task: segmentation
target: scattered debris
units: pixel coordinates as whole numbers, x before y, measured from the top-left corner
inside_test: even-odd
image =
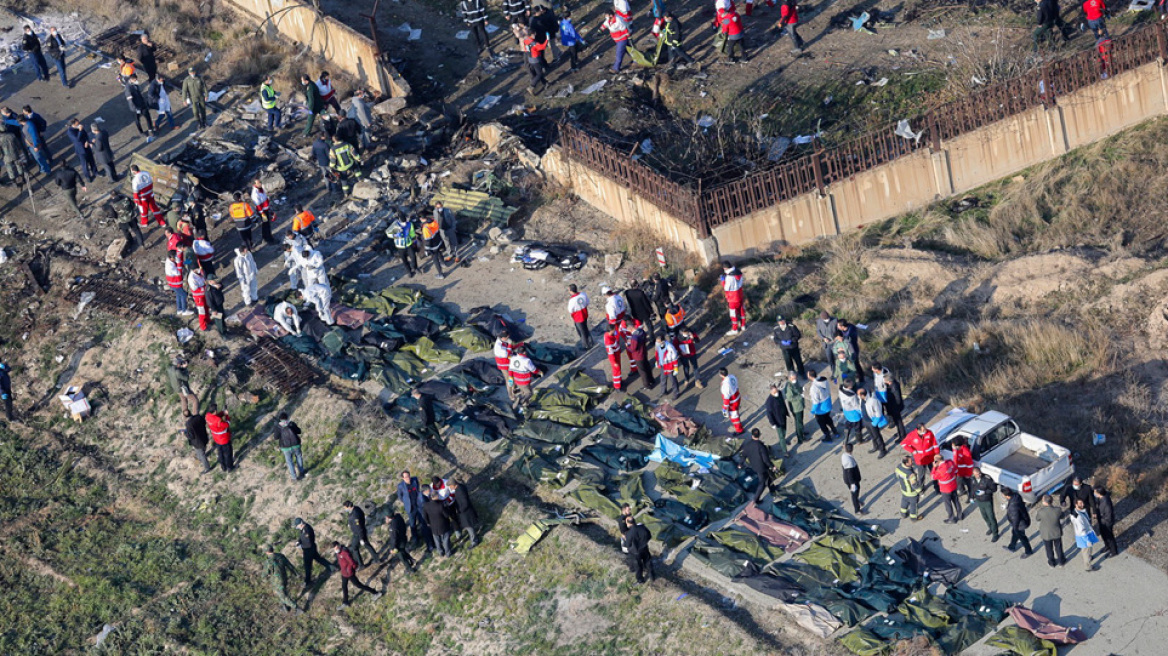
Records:
[[[493,225],[505,225],[512,215],[516,212],[517,208],[505,205],[502,200],[480,191],[462,190],[444,186],[433,198],[431,202],[441,201],[448,208],[459,215],[473,218],[481,221],[484,220]]]
[[[581,94],[586,95],[590,95],[600,90],[608,83],[608,79],[603,79],[591,85],[590,85],[581,91]]]
[[[898,121],[897,126],[894,132],[896,135],[906,139],[914,141],[914,143],[918,142],[923,134],[923,132],[912,132],[908,119],[903,119]]]
[[[622,266],[624,255],[618,252],[619,253],[610,253],[605,255],[604,264],[605,271],[610,275],[614,274]]]
[[[927,39],[930,40],[937,40],[946,38],[947,34],[945,29],[941,28],[942,29],[929,29]]]
[[[716,122],[712,116],[706,115],[697,120],[697,124],[699,127],[706,128],[712,127]]]
[[[499,95],[485,95],[475,106],[476,110],[485,111],[491,109],[499,103],[503,96]]]

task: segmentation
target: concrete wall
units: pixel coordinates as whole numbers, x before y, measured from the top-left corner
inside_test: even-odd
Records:
[[[330,17],[318,15],[310,6],[296,0],[227,0],[230,5],[254,19],[256,23],[264,22],[265,31],[270,36],[280,36],[301,45],[306,45],[337,68],[357,78],[363,84],[375,88],[392,97],[406,97],[411,89],[391,65],[377,60],[375,46],[370,38]]]
[[[1050,108],[1037,107],[942,143],[939,152],[923,150],[827,186],[826,194],[811,192],[712,229],[718,252],[712,253],[691,227],[581,165],[550,162],[558,172],[550,174],[590,204],[622,221],[649,226],[710,262],[721,255],[744,256],[774,251],[780,246],[801,244],[915,210],[945,197],[966,192],[1114,134],[1146,120],[1168,113],[1168,75],[1159,63],[1151,63],[1057,99],[1057,104]]]

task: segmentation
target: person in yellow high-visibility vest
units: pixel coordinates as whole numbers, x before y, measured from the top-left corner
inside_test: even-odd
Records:
[[[273,86],[273,77],[267,76],[260,88],[260,100],[261,106],[267,114],[267,130],[271,132],[280,128],[282,123],[281,116],[281,112],[277,105],[278,95]]]
[[[347,196],[352,192],[352,180],[359,180],[361,176],[360,161],[351,144],[344,141],[338,136],[334,135],[329,157],[330,167],[339,177],[343,194]]]

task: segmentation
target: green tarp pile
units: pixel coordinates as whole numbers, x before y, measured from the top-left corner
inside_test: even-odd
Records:
[[[477,327],[471,326],[463,326],[450,331],[448,334],[449,338],[457,345],[470,353],[477,353],[491,350],[493,346],[493,340]]]
[[[762,540],[756,535],[736,526],[711,533],[710,537],[722,544],[748,556],[761,565],[768,564],[777,560],[785,554],[783,550],[773,546]]]
[[[582,484],[567,494],[585,506],[613,520],[617,520],[620,515],[620,506],[604,495],[596,485],[590,484]]]
[[[462,358],[461,352],[453,346],[438,346],[431,338],[422,336],[413,343],[401,347],[401,351],[412,353],[424,362],[433,365],[445,363],[456,364],[460,362]]]
[[[704,538],[698,538],[690,549],[690,555],[699,561],[715,570],[724,576],[732,578],[742,573],[750,563],[750,559],[743,554],[725,546]]]

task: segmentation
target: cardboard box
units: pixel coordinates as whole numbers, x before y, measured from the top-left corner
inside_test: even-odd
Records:
[[[91,408],[80,386],[70,386],[61,394],[58,397],[64,408],[70,415],[74,421],[79,422],[89,417]]]

